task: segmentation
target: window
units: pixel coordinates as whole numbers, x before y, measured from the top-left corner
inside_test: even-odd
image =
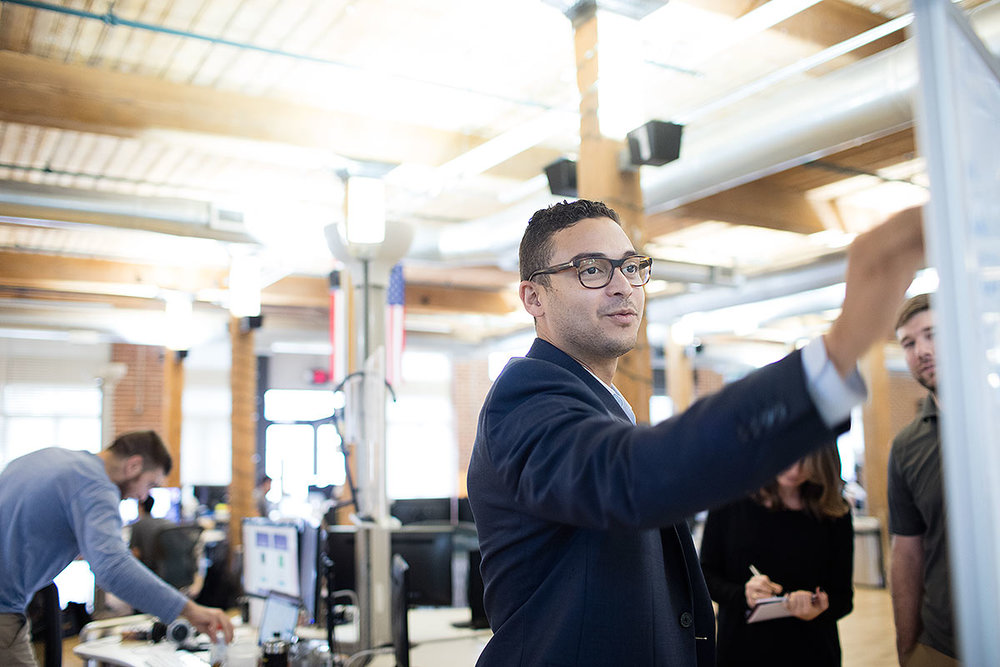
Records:
[[[34,383],[12,383],[4,386],[0,414],[3,426],[0,444],[0,466],[5,466],[10,460],[45,447],[54,446],[97,453],[101,448],[101,392],[98,387],[86,385],[50,385]]]
[[[231,483],[232,464],[231,435],[231,394],[228,388],[202,385],[185,387],[182,399],[182,427],[180,467],[180,478],[183,485],[225,486]]]
[[[308,486],[344,485],[346,478],[345,460],[340,448],[341,438],[335,426],[328,421],[338,404],[338,396],[328,390],[295,390],[273,389],[264,392],[264,418],[270,423],[265,430],[265,473],[272,478],[272,486],[267,498],[274,502],[284,499],[293,504],[305,505],[308,501]]]

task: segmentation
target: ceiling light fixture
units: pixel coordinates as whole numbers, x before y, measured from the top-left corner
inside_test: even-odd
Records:
[[[382,243],[385,239],[386,208],[385,203],[385,185],[381,179],[361,176],[352,176],[347,179],[345,191],[345,200],[346,204],[344,236],[349,245],[376,245]]]
[[[233,317],[240,318],[260,316],[261,310],[261,261],[259,257],[253,254],[246,253],[234,254],[231,260],[229,278],[229,310]]]

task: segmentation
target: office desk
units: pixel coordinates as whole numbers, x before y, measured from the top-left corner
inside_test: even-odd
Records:
[[[155,643],[142,641],[124,641],[115,635],[78,644],[74,649],[74,653],[89,665],[98,664],[105,664],[123,667],[206,667],[209,659],[209,651],[194,653],[184,651],[178,651],[173,644],[166,642]]]
[[[493,632],[487,629],[454,628],[452,622],[468,622],[470,613],[467,607],[460,608],[419,608],[410,610],[408,619],[409,637],[411,645],[410,662],[412,667],[473,667]],[[375,656],[367,667],[394,667],[395,660],[391,652]]]
[[[419,608],[410,610],[408,620],[411,648],[411,664],[415,667],[472,667],[492,633],[489,629],[456,628],[451,624],[469,620],[469,608]],[[196,652],[177,651],[174,645],[167,642],[156,644],[150,642],[123,640],[118,634],[82,642],[74,648],[74,653],[89,664],[103,663],[120,667],[205,667],[209,659],[209,651]],[[357,637],[355,627],[351,624],[337,626],[335,634],[338,653],[350,654],[356,651]],[[325,639],[325,631],[317,627],[299,628],[297,635],[304,640]],[[236,626],[234,639],[241,642],[252,641],[256,636],[256,630],[250,626]],[[374,656],[368,667],[390,667],[396,663],[390,653]]]
[[[210,658],[210,650],[192,652],[177,650],[176,645],[166,641],[155,643],[149,641],[123,640],[120,633],[122,628],[134,627],[144,621],[152,621],[150,616],[141,615],[119,619],[109,619],[88,624],[81,634],[81,643],[74,647],[74,654],[81,658],[89,666],[104,664],[122,667],[206,667]],[[256,642],[256,630],[249,626],[235,626],[234,631],[234,641]]]

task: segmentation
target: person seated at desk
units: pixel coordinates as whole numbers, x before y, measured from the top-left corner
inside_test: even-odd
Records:
[[[204,578],[200,563],[204,550],[202,539],[203,527],[193,524],[178,524],[166,519],[153,517],[151,513],[155,500],[150,496],[139,504],[139,519],[132,524],[132,531],[129,545],[132,552],[140,561],[161,578],[190,597],[196,598],[200,592]]]
[[[162,530],[176,524],[166,519],[152,516],[152,511],[155,501],[151,495],[144,500],[138,503],[138,518],[131,526],[131,533],[129,546],[133,554],[145,565],[152,570],[156,570],[155,556],[156,552],[156,541],[159,534]]]

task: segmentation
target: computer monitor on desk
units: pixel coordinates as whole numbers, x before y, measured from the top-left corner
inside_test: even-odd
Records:
[[[320,528],[299,521],[276,521],[263,518],[248,518],[243,520],[243,585],[245,594],[262,598],[274,592],[301,599],[310,623],[314,621],[317,615],[318,591],[322,583],[317,574],[320,550],[324,543]]]
[[[452,528],[422,527],[402,527],[392,533],[392,553],[401,555],[409,566],[409,603],[413,606],[451,606],[453,602],[452,584],[453,532]]]
[[[453,602],[452,584],[453,530],[450,526],[441,527],[416,526],[397,528],[391,532],[391,549],[393,554],[399,554],[409,563],[409,603],[413,606],[451,606]],[[332,526],[327,530],[327,554],[333,562],[335,589],[357,590],[356,573],[355,528],[347,526]]]

